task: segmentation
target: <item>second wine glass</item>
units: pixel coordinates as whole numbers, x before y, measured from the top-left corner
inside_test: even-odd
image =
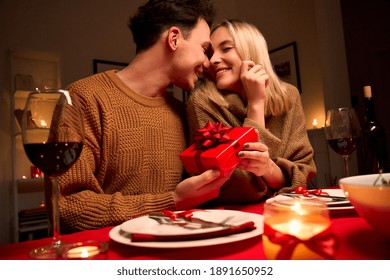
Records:
[[[331,109],[327,111],[325,126],[325,132],[326,138],[330,147],[337,153],[342,156],[344,160],[345,176],[349,177],[348,159],[351,154],[355,151],[360,140],[361,134],[361,130],[359,120],[355,110],[352,108],[344,107],[340,108]]]
[[[50,187],[46,185],[46,193],[50,193],[50,199],[47,195],[47,206],[51,215],[50,219],[52,227],[53,238],[51,244],[35,249],[29,253],[31,257],[41,259],[54,259],[58,257],[61,249],[61,240],[58,209],[58,198],[59,194],[58,185],[58,176],[66,172],[77,160],[81,153],[84,137],[84,131],[80,104],[77,99],[72,99],[70,93],[65,90],[48,90],[46,91],[37,91],[30,93],[26,103],[22,121],[22,138],[25,151],[32,164],[38,167],[51,182]]]

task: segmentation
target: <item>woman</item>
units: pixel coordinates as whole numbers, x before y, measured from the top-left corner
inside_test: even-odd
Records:
[[[279,192],[291,191],[297,186],[306,186],[311,179],[315,175],[316,169],[313,159],[313,151],[307,135],[304,115],[298,90],[292,85],[282,82],[274,72],[269,56],[266,41],[256,27],[248,23],[236,20],[225,20],[214,28],[211,35],[212,47],[210,51],[210,63],[208,71],[209,76],[194,89],[187,104],[187,115],[189,123],[191,138],[197,129],[204,126],[208,121],[221,123],[226,126],[237,127],[253,126],[259,131],[259,143],[246,143],[243,150],[237,154],[243,159],[237,167],[231,178],[224,186],[218,198],[220,203],[257,201],[271,196]]]

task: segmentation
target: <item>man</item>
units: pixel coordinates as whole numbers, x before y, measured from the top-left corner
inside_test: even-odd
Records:
[[[129,23],[137,48],[135,57],[126,68],[118,72],[113,70],[91,76],[74,83],[68,88],[74,98],[79,98],[84,108],[85,141],[82,153],[78,161],[59,180],[60,191],[59,208],[62,230],[73,231],[116,225],[132,218],[165,209],[178,210],[194,208],[205,202],[218,196],[220,188],[229,176],[221,177],[218,170],[209,170],[200,175],[182,180],[183,167],[178,156],[187,146],[184,127],[185,117],[179,103],[165,93],[168,86],[173,84],[186,90],[191,90],[208,62],[206,54],[210,44],[210,27],[215,12],[211,3],[206,0],[150,0],[145,5],[140,7]]]

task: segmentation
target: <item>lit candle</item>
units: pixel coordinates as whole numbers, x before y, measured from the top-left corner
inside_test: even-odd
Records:
[[[320,206],[308,205],[300,201],[295,200],[287,205],[280,205],[266,203],[264,210],[264,223],[263,246],[267,259],[326,259],[321,251],[321,246],[313,249],[312,245],[316,243],[316,236],[324,234],[321,238],[327,238],[330,240],[329,245],[333,247],[333,236],[329,230],[331,225],[326,205],[320,202]],[[309,247],[305,245],[310,243]]]
[[[82,247],[78,247],[72,248],[70,249],[66,252],[65,257],[71,259],[88,259],[93,257],[99,254],[100,252],[99,247],[95,246],[80,246]]]
[[[70,244],[66,244],[63,246],[61,254],[64,259],[106,259],[106,254],[108,250],[108,243],[94,240],[89,240],[87,241],[74,243]]]
[[[317,129],[318,127],[318,123],[316,118],[314,118],[313,121],[312,125],[313,129]]]

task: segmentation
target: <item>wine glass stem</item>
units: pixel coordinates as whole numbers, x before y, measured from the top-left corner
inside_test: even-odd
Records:
[[[58,250],[61,244],[60,226],[59,223],[59,210],[58,206],[59,194],[58,181],[58,177],[53,177],[55,178],[51,178],[52,186],[52,192],[51,196],[52,202],[52,224],[53,238],[52,243],[54,249],[55,247],[57,251]]]
[[[343,156],[344,162],[345,172],[345,176],[348,177],[349,175],[348,160],[348,156]]]

